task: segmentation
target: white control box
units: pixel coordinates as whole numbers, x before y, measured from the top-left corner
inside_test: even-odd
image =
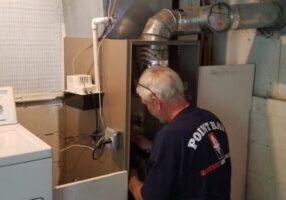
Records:
[[[94,84],[92,84],[91,75],[79,74],[77,75],[68,75],[67,78],[67,87],[66,92],[68,92],[81,95],[92,94],[94,94],[96,89]]]

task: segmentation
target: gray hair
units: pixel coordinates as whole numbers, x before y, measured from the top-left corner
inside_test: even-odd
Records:
[[[137,85],[136,91],[143,101],[148,101],[152,94],[157,96],[158,97],[163,100],[170,100],[175,97],[183,97],[184,95],[184,89],[182,81],[176,72],[171,69],[171,68],[158,65],[154,66],[152,66],[152,67],[145,70],[141,76]]]

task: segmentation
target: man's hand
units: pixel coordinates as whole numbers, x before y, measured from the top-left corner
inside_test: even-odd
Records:
[[[143,183],[139,180],[137,176],[131,176],[129,180],[129,185],[128,187],[133,196],[135,200],[143,200],[142,194],[141,193],[141,189],[143,185]]]

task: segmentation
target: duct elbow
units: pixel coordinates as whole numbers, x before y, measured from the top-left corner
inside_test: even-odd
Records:
[[[156,14],[148,20],[142,33],[141,37],[143,40],[156,41],[163,41],[168,40],[176,33],[178,25],[177,12],[173,10],[166,9],[162,9]]]

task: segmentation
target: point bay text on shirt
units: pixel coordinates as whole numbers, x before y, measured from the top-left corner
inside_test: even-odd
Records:
[[[192,138],[190,138],[188,143],[188,147],[193,148],[195,151],[197,147],[197,145],[196,143],[201,141],[205,134],[211,131],[217,130],[221,130],[221,131],[225,132],[225,129],[222,123],[218,122],[208,121],[210,122],[206,122],[200,125],[193,134]]]

